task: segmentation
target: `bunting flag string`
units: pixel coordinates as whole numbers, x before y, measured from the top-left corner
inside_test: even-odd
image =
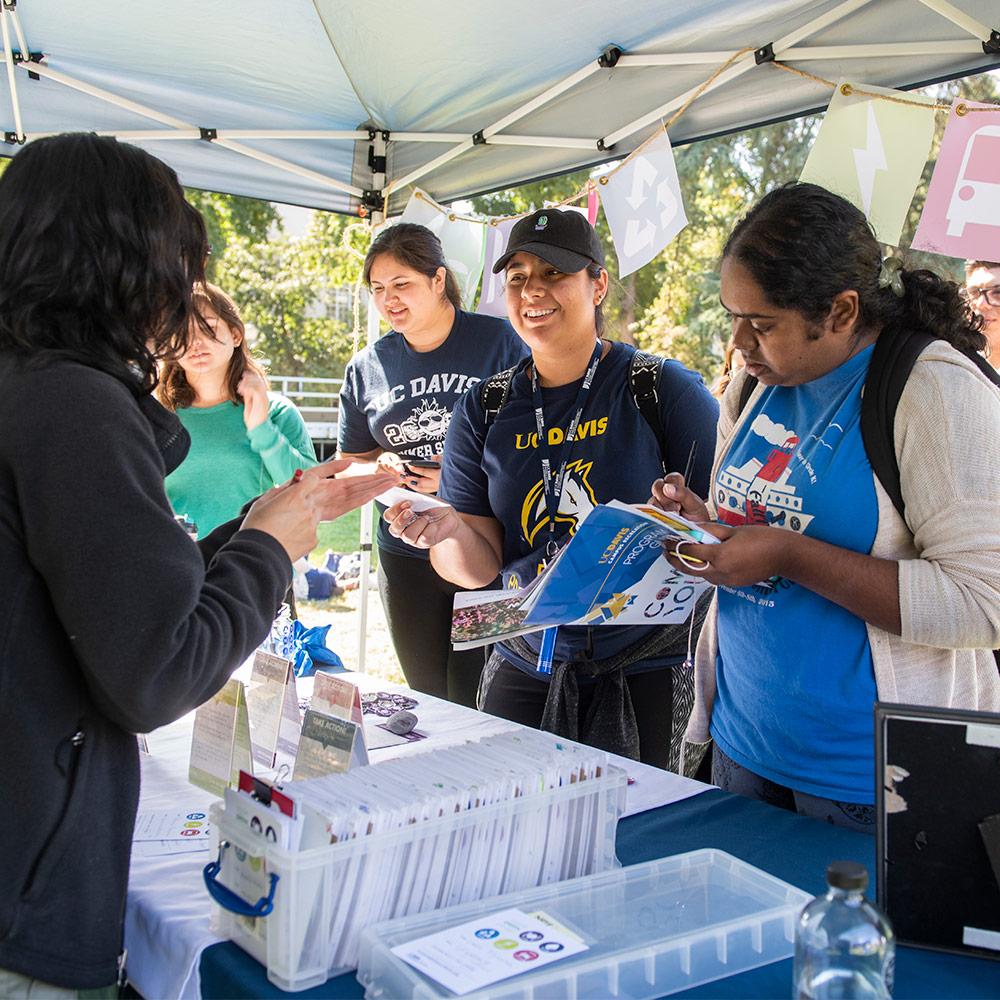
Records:
[[[864,211],[881,243],[898,247],[911,202],[929,154],[934,135],[935,117],[924,113],[935,102],[930,98],[910,100],[905,103],[879,99],[890,97],[895,92],[881,88],[862,90],[846,82],[837,87],[799,179],[818,184],[841,195]]]
[[[962,100],[946,103],[931,98],[849,81],[834,82],[776,59],[773,66],[830,88],[834,93],[801,177],[842,194],[865,212],[882,244],[897,245],[933,140],[934,116],[920,113],[947,111],[950,115],[913,248],[960,257],[1000,260],[1000,105]],[[619,262],[618,277],[624,277],[653,260],[686,226],[687,220],[668,131],[730,66],[755,48],[748,47],[732,53],[646,139],[619,162],[563,200],[543,204],[547,208],[581,207],[592,225],[596,222],[598,202],[603,207]],[[502,252],[513,224],[529,212],[487,218],[458,212],[439,204],[423,190],[414,189],[401,219],[426,225],[441,238],[447,261],[456,273],[465,303],[471,303],[482,277],[478,312],[504,317],[502,278],[492,274],[492,264]],[[361,277],[355,286],[355,353],[360,335],[359,306]],[[349,241],[350,226],[344,233],[345,246],[360,257]]]

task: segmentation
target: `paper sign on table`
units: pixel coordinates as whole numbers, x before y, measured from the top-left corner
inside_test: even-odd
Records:
[[[226,787],[236,787],[240,770],[252,771],[249,723],[244,685],[232,677],[217,694],[196,710],[189,768],[189,782],[222,798]]]
[[[912,244],[913,248],[965,259],[1000,260],[1000,110],[958,112],[958,108],[998,108],[994,105],[957,102],[952,107],[920,221]]]
[[[934,99],[865,84],[860,95],[852,85],[841,82],[835,92],[800,177],[801,181],[815,183],[843,196],[865,212],[879,241],[886,244],[898,245],[915,189],[920,180],[929,153],[935,126]],[[904,98],[905,104],[868,94]]]
[[[488,914],[459,925],[392,948],[394,954],[453,993],[462,995],[589,950],[583,940],[543,912],[526,913],[516,907],[493,914]]]
[[[279,751],[290,761],[294,759],[297,747],[300,722],[293,664],[288,660],[274,654],[258,650],[255,656],[246,693],[253,759],[255,763],[269,769],[276,766]]]
[[[137,816],[133,836],[133,842],[147,841],[178,840],[186,842],[193,840],[207,840],[210,832],[210,824],[205,810],[194,808],[180,811],[140,812]]]
[[[343,718],[337,718],[311,709],[306,712],[302,727],[294,769],[294,781],[317,777],[332,773],[345,772],[354,767],[367,765],[369,761],[365,742],[363,725]]]
[[[355,684],[333,675],[318,671],[315,676],[312,696],[309,707],[315,711],[334,717],[351,721],[358,725],[363,725],[363,708],[359,689]]]

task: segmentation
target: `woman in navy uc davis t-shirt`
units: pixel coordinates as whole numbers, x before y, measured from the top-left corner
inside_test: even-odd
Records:
[[[603,340],[589,391],[583,387],[585,373],[594,361],[601,319],[599,308],[608,284],[601,246],[586,219],[577,213],[545,210],[519,221],[497,266],[506,267],[507,309],[520,336],[533,352],[553,471],[567,460],[556,520],[555,541],[564,540],[594,506],[613,500],[645,503],[665,464],[670,470],[684,469],[693,441],[699,442],[693,481],[707,487],[718,409],[699,376],[670,360],[662,365],[658,393],[666,453],[662,457],[656,436],[639,411],[627,381],[634,347]],[[459,514],[450,513],[452,536],[434,546],[435,536],[420,537],[428,519],[401,516],[391,507],[392,531],[430,549],[438,570],[469,587],[502,569],[505,587],[525,586],[540,570],[549,537],[549,516],[543,486],[531,368],[525,361],[512,380],[507,399],[488,427],[479,390],[470,390],[456,406],[448,436],[440,494]],[[541,632],[498,645],[486,671],[480,707],[491,713],[538,727],[546,716],[551,681],[568,662],[579,692],[573,736],[616,750],[615,735],[587,728],[588,711],[595,702],[620,697],[621,711],[629,712],[617,690],[623,673],[634,713],[640,759],[663,766],[669,753],[673,672],[666,655],[657,655],[655,627],[602,625],[598,627],[563,627],[558,630],[552,675],[537,669]],[[596,682],[584,670],[588,663],[620,658],[625,669]],[[567,454],[564,440],[584,391],[577,434]],[[462,560],[474,562],[481,556],[477,580]],[[654,650],[649,656],[631,654],[640,644]]]
[[[364,275],[379,313],[394,329],[356,355],[346,369],[339,414],[339,452],[378,460],[401,471],[404,484],[424,493],[436,492],[439,469],[411,467],[409,475],[402,470],[407,459],[440,460],[454,404],[469,387],[517,362],[526,352],[507,321],[463,312],[455,278],[447,269],[439,239],[423,226],[400,223],[385,230],[373,241],[365,260]],[[414,689],[472,707],[483,663],[482,650],[456,652],[450,648],[452,601],[456,588],[439,577],[430,565],[425,552],[392,538],[380,517],[377,533],[379,556],[379,587],[393,644],[407,683]]]

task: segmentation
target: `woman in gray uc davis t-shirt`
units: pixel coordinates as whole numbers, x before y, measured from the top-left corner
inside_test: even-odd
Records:
[[[340,401],[339,449],[342,454],[373,459],[401,468],[406,459],[440,460],[453,406],[466,389],[490,375],[514,365],[527,351],[507,321],[463,312],[457,282],[446,266],[439,239],[425,227],[401,222],[378,235],[365,258],[364,276],[376,308],[393,330],[357,354],[348,365]],[[436,575],[425,552],[392,538],[380,516],[377,531],[379,555],[379,587],[395,651],[408,684],[417,690],[473,707],[483,660],[482,650],[453,651],[450,644],[452,600],[457,588]],[[415,468],[405,484],[424,493],[436,492],[440,469]]]

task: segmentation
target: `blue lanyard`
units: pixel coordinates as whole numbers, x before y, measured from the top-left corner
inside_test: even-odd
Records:
[[[532,388],[539,453],[541,457],[543,491],[548,520],[548,538],[546,543],[544,565],[559,551],[555,539],[557,516],[572,445],[575,439],[586,401],[602,355],[603,343],[598,339],[575,402],[575,412],[566,433],[561,452],[562,458],[558,471],[554,473],[550,447],[545,426],[543,401],[536,366],[532,366]],[[551,674],[558,627],[548,627],[544,632],[538,659],[538,672]]]

